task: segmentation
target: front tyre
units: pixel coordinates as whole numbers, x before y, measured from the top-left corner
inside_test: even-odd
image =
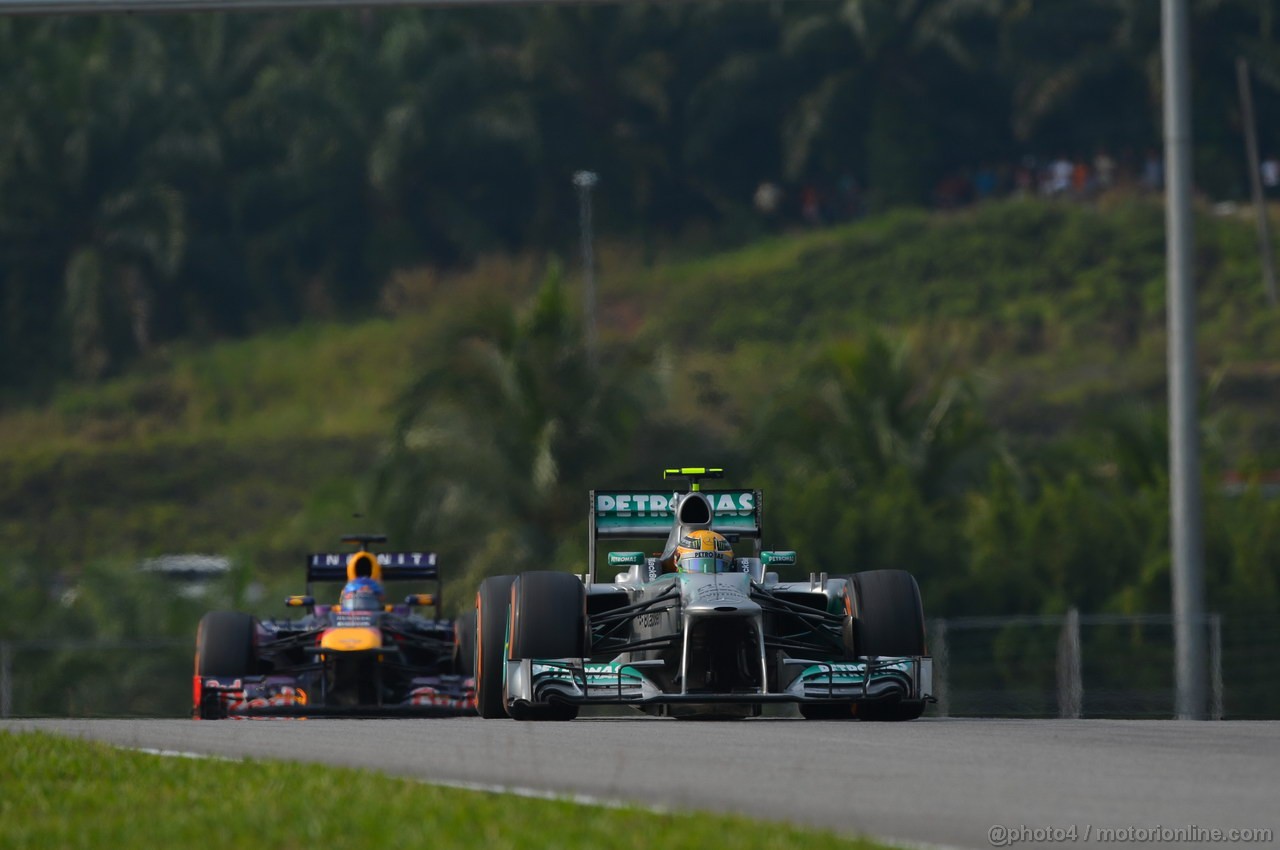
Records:
[[[477,709],[481,717],[491,719],[506,717],[504,677],[506,630],[512,589],[516,576],[487,577],[481,584],[476,595],[475,622],[475,673]]]
[[[199,623],[196,637],[195,674],[200,677],[231,679],[253,675],[257,669],[256,640],[256,625],[251,615],[233,611],[219,611],[206,613]],[[196,716],[202,719],[217,719],[224,716],[220,704],[202,697],[194,707]]]
[[[857,616],[855,632],[855,640],[859,656],[900,657],[925,656],[924,621],[920,592],[914,577],[908,572],[901,570],[876,570],[856,573],[851,578],[857,599]]]
[[[582,582],[574,574],[552,571],[532,571],[521,574],[517,579],[512,591],[511,636],[510,656],[512,660],[582,658],[586,656],[587,636],[586,592]],[[578,714],[578,706],[570,704],[530,705],[518,703],[506,707],[510,716],[517,720],[573,720]]]

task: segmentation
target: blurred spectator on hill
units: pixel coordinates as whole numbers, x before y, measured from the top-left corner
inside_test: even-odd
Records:
[[[765,180],[760,182],[753,196],[753,204],[757,212],[770,222],[774,222],[778,219],[783,199],[783,189],[771,180]]]
[[[839,202],[836,216],[841,219],[850,220],[860,217],[862,213],[861,204],[862,206],[861,188],[856,178],[850,172],[845,172],[837,183]]]
[[[1277,190],[1280,190],[1280,159],[1272,156],[1263,160],[1260,165],[1260,174],[1264,189],[1267,194],[1277,194]]]
[[[1103,149],[1099,149],[1093,160],[1093,168],[1096,188],[1099,193],[1105,193],[1116,185],[1117,162]]]
[[[815,226],[820,226],[823,222],[821,207],[821,198],[818,188],[811,182],[805,184],[800,193],[801,216],[806,223]]]
[[[1082,158],[1077,158],[1072,166],[1071,179],[1071,196],[1077,200],[1085,200],[1093,195],[1093,181],[1089,167]]]
[[[1050,163],[1047,176],[1047,196],[1058,197],[1065,195],[1070,189],[1074,167],[1072,162],[1064,156],[1060,156]]]
[[[996,169],[989,163],[985,163],[974,173],[973,184],[973,191],[976,201],[981,202],[994,196],[998,190],[998,175]]]

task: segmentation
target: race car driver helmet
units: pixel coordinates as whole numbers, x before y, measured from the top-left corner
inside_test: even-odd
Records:
[[[340,610],[344,612],[369,611],[382,611],[384,603],[384,594],[381,585],[377,582],[370,578],[358,578],[345,584],[340,599]]]
[[[678,571],[685,573],[724,573],[733,571],[733,550],[728,540],[717,532],[705,529],[700,529],[688,533],[680,539],[675,551],[675,559]]]

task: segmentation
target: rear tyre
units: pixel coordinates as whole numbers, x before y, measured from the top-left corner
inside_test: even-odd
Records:
[[[462,614],[454,621],[455,647],[455,672],[459,675],[470,677],[475,675],[476,653],[476,611],[473,609]]]
[[[477,709],[481,717],[492,719],[507,717],[503,680],[504,674],[506,633],[512,586],[516,576],[497,576],[483,580],[477,592],[475,614],[475,670]]]
[[[512,659],[552,659],[571,658],[582,659],[586,656],[587,634],[586,594],[584,586],[577,576],[568,573],[551,571],[534,571],[521,574],[514,583],[510,655]],[[578,706],[565,704],[531,705],[516,704],[508,707],[508,713],[516,720],[572,720],[578,715]]]
[[[232,611],[207,612],[199,623],[196,640],[195,674],[202,677],[237,678],[254,674],[257,668],[255,623],[251,615]],[[196,715],[202,719],[215,719],[224,716],[219,702],[202,698],[195,708]]]

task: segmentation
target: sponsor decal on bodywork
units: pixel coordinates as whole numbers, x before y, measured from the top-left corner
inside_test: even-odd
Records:
[[[647,533],[668,528],[674,519],[674,511],[682,494],[676,492],[630,491],[595,491],[593,506],[598,530],[602,532],[633,529]],[[720,491],[704,491],[699,494],[707,499],[714,513],[712,528],[719,531],[756,534],[759,530],[759,501],[755,490],[724,490]]]

